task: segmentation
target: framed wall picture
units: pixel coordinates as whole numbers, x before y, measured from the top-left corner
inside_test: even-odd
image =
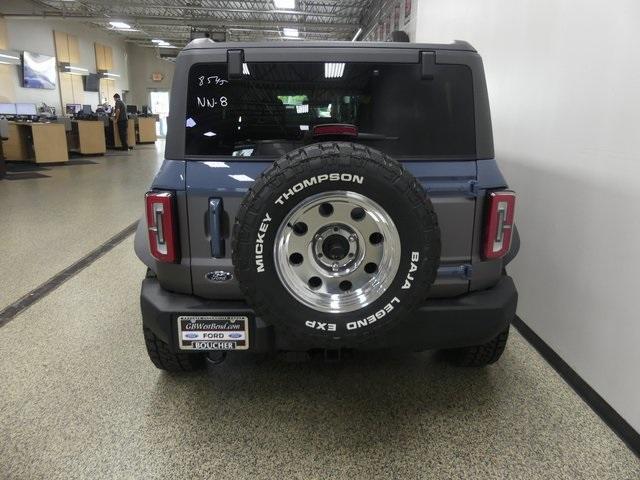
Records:
[[[22,55],[22,87],[27,88],[50,89],[55,89],[57,76],[56,61],[56,57],[24,51]]]

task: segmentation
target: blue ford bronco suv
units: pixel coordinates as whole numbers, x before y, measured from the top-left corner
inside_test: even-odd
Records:
[[[391,349],[413,351],[442,348],[458,365],[483,366],[497,361],[504,350],[518,295],[504,267],[517,253],[519,242],[514,223],[515,193],[509,190],[494,158],[490,113],[482,59],[469,44],[352,43],[348,42],[220,43],[198,38],[178,54],[172,90],[165,159],[146,197],[146,214],[139,224],[135,244],[137,256],[149,267],[140,292],[144,336],[150,360],[160,369],[177,372],[196,369],[228,352],[322,352],[333,357],[347,350]]]

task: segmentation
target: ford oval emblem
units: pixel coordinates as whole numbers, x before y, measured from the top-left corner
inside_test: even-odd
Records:
[[[228,337],[234,339],[241,338],[243,335],[240,333],[229,333]]]
[[[205,276],[206,279],[210,281],[215,283],[224,282],[231,280],[233,276],[232,273],[224,271],[214,271],[212,272],[208,272]]]

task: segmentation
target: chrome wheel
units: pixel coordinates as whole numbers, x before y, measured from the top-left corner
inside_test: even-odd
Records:
[[[335,313],[351,312],[363,308],[378,299],[390,286],[398,271],[401,255],[400,239],[394,223],[386,211],[374,201],[358,193],[343,191],[331,191],[309,197],[294,207],[284,219],[277,232],[274,247],[274,256],[277,273],[281,282],[294,298],[308,307],[322,312]]]

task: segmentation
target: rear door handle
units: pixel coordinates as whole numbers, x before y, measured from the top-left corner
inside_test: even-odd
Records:
[[[223,258],[225,254],[225,245],[224,240],[222,237],[222,214],[223,208],[222,199],[218,198],[209,198],[209,218],[211,253],[213,258]]]

